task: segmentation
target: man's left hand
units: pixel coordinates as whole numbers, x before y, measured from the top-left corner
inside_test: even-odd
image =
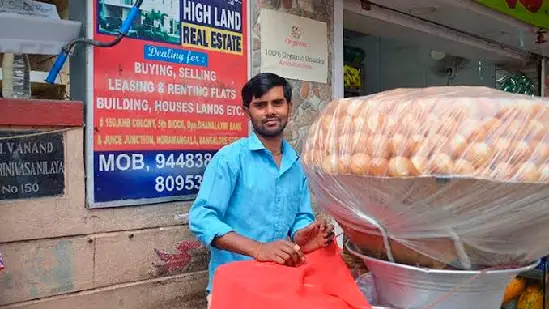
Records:
[[[334,238],[334,226],[322,219],[314,222],[308,226],[302,229],[297,231],[294,236],[294,242],[300,246],[302,252],[307,253],[311,252],[323,247],[326,247],[332,243]]]

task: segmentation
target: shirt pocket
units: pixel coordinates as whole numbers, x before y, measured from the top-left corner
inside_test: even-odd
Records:
[[[285,232],[289,232],[293,225],[295,221],[300,207],[301,199],[299,194],[292,194],[284,196],[284,201],[283,206],[281,210],[281,216],[280,216],[283,221],[280,225],[284,227]]]

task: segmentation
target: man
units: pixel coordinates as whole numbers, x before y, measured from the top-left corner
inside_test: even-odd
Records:
[[[283,78],[271,73],[261,73],[250,79],[242,89],[243,106],[252,124],[254,132],[249,136],[224,147],[217,152],[206,169],[198,195],[190,211],[190,229],[203,244],[211,249],[211,258],[209,266],[208,307],[211,299],[213,278],[217,267],[230,262],[253,259],[263,262],[273,262],[289,266],[297,266],[305,262],[304,254],[325,246],[333,241],[333,226],[321,221],[316,221],[311,207],[308,183],[296,151],[282,137],[292,109],[292,90],[288,82]]]

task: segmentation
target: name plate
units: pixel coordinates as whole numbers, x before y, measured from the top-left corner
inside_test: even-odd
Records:
[[[58,132],[54,133],[35,131],[0,131],[0,200],[10,200],[63,195],[65,187],[65,178],[64,169],[65,163],[63,134]]]

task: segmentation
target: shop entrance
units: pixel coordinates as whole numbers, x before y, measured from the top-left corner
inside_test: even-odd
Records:
[[[528,94],[541,95],[539,68],[539,61],[532,59],[528,53],[507,49],[496,43],[490,42],[471,34],[453,31],[445,27],[379,8],[367,10],[362,7],[360,1],[345,1],[343,12],[343,39],[341,43],[343,52],[343,67],[341,71],[344,76],[343,88],[345,97],[362,96],[396,88],[426,87],[433,86],[483,86],[499,89],[509,89],[510,85],[518,87],[514,81],[520,79],[524,83],[519,90]]]
[[[514,92],[520,91],[535,96],[541,95],[541,88],[540,60],[527,51],[506,46],[482,37],[477,33],[471,33],[453,30],[449,27],[381,8],[379,6],[368,8],[359,0],[344,0],[342,6],[341,21],[335,21],[336,30],[334,51],[336,60],[334,67],[334,96],[339,97],[353,97],[369,95],[396,88],[417,88],[435,86],[481,86]],[[349,254],[344,246],[344,256],[355,277],[366,271],[362,261]],[[473,14],[463,14],[475,20],[462,19],[462,23],[473,23],[493,28],[497,27]],[[521,79],[525,83],[511,90],[509,85],[517,85],[516,81]],[[479,29],[479,33],[491,33],[494,29]],[[404,1],[391,0],[382,3],[403,3]],[[345,243],[345,235],[339,240]],[[342,76],[341,81],[337,81],[337,76]],[[430,1],[417,1],[425,4]],[[415,11],[418,15],[427,14]],[[337,37],[342,32],[341,39]]]

